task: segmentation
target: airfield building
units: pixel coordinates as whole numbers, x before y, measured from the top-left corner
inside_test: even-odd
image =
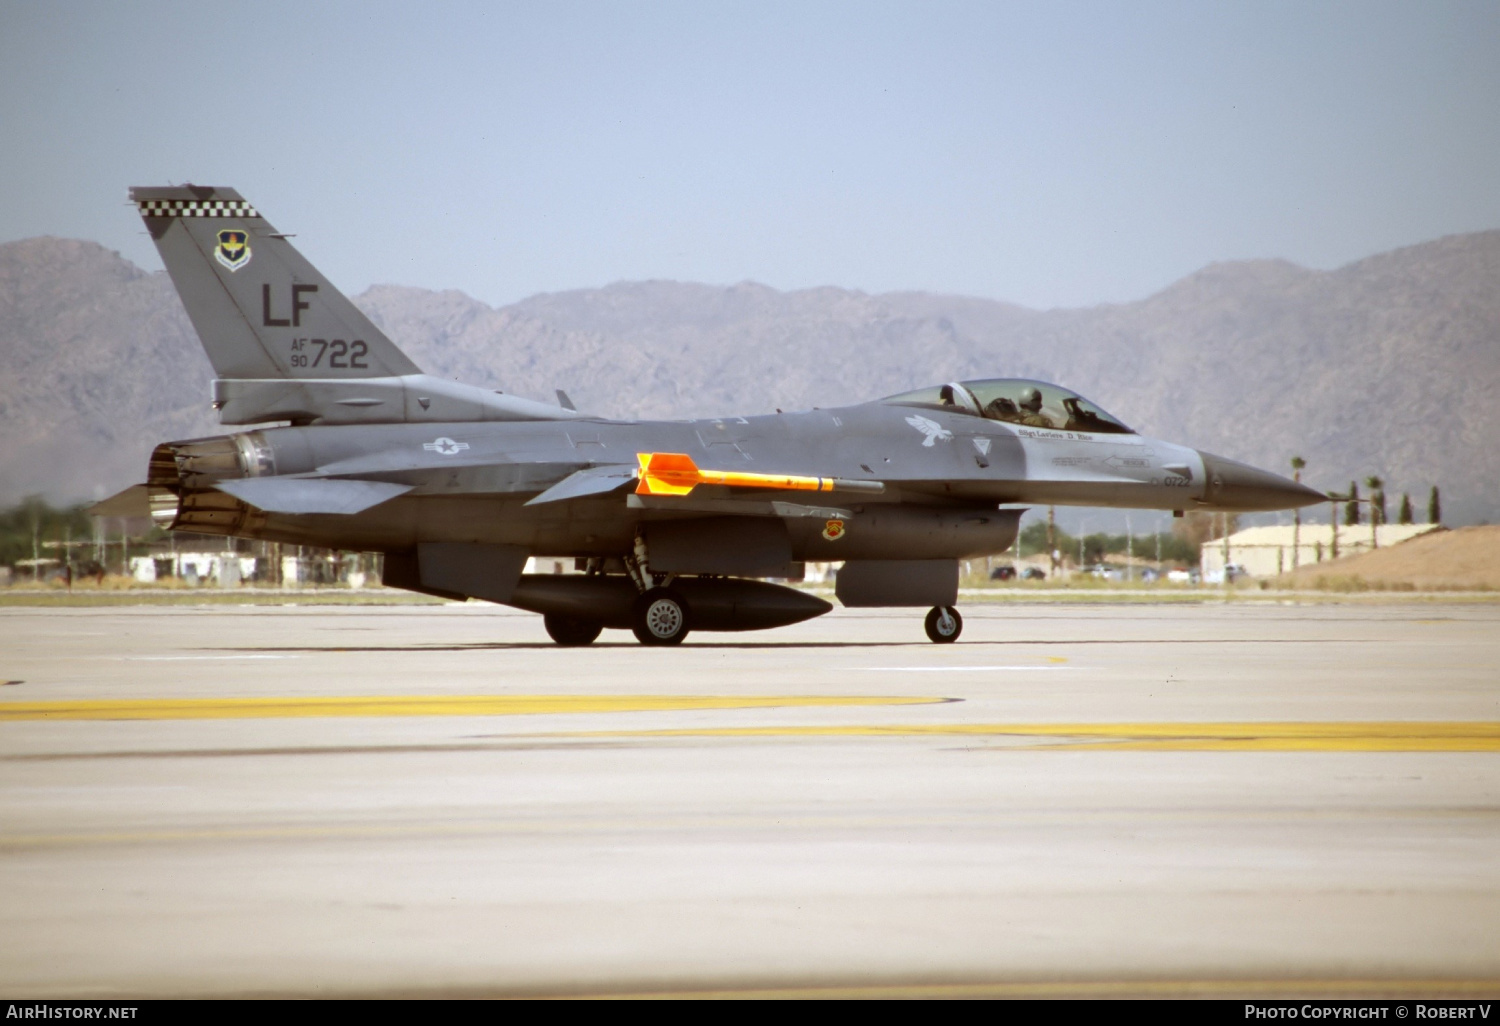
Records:
[[[1226,564],[1236,566],[1251,577],[1270,577],[1333,559],[1333,533],[1328,524],[1303,524],[1299,536],[1294,541],[1294,525],[1278,525],[1250,527],[1230,535],[1227,540],[1228,557],[1226,562],[1226,538],[1204,543],[1201,550],[1201,570],[1205,582],[1223,581]],[[1364,525],[1337,526],[1337,551],[1340,558],[1369,551],[1374,546],[1387,547],[1438,529],[1432,524],[1382,525],[1374,528]]]

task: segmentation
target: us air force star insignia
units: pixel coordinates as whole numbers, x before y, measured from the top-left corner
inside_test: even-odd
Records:
[[[937,440],[950,440],[953,436],[952,432],[944,428],[936,422],[918,415],[914,415],[905,419],[907,423],[921,432],[926,436],[921,444],[925,447],[933,447]]]
[[[248,233],[243,230],[228,229],[219,231],[217,235],[217,245],[214,252],[216,260],[232,272],[244,267],[251,259],[251,249],[248,243]]]
[[[825,524],[822,535],[826,540],[835,541],[844,536],[846,532],[846,527],[845,522],[841,519],[828,519]]]
[[[466,443],[459,442],[447,437],[440,437],[431,442],[423,444],[423,448],[443,456],[453,456],[471,447]]]

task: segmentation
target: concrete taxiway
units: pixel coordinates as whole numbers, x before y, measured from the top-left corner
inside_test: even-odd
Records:
[[[61,996],[696,993],[1497,995],[1500,984],[1500,606],[1417,605],[969,607],[959,645],[929,645],[912,611],[848,611],[761,635],[695,635],[680,649],[646,649],[618,631],[586,650],[548,644],[538,618],[491,607],[0,609],[0,745],[0,993],[13,997]]]

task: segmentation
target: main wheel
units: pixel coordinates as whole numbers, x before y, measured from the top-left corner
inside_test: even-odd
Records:
[[[587,646],[597,639],[602,630],[602,625],[599,621],[556,614],[544,614],[544,625],[548,634],[557,644],[567,647]]]
[[[674,645],[680,643],[689,633],[689,623],[687,607],[677,593],[667,588],[651,588],[637,599],[634,608],[633,634],[644,645]]]
[[[960,614],[952,607],[933,607],[926,616],[924,626],[929,639],[936,643],[952,643],[960,636],[963,624]]]

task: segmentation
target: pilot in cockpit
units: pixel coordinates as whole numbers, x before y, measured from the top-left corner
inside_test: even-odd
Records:
[[[1042,399],[1040,391],[1036,387],[1029,386],[1022,391],[1018,402],[1002,396],[994,399],[986,406],[985,413],[988,418],[1035,427],[1054,428],[1054,424],[1047,416],[1041,413]]]
[[[1027,387],[1022,393],[1018,405],[1021,412],[1021,423],[1029,426],[1049,428],[1054,428],[1053,421],[1041,412],[1042,402],[1042,395],[1036,387]]]

